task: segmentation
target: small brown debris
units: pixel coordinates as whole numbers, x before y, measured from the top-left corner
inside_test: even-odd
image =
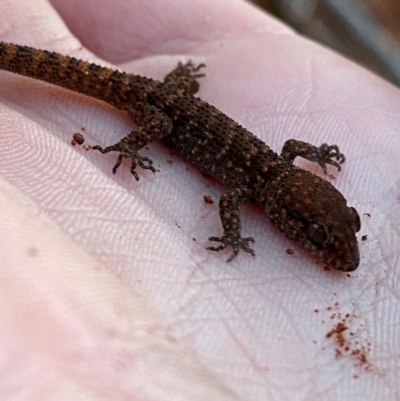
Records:
[[[336,340],[338,344],[342,347],[344,346],[345,342],[345,340],[343,336],[343,332],[349,328],[342,322],[338,322],[335,327],[326,334],[326,338],[329,338],[333,336],[334,335],[336,335]]]
[[[371,214],[369,213],[364,213],[365,216],[370,217],[371,217]]]
[[[366,371],[373,371],[373,366],[369,361],[367,355],[371,350],[371,345],[370,341],[366,342],[366,345],[362,345],[362,342],[354,338],[355,334],[354,332],[349,330],[348,320],[352,318],[356,318],[354,314],[347,313],[344,315],[338,312],[337,317],[340,321],[336,323],[332,329],[324,336],[327,338],[333,338],[335,342],[335,355],[336,359],[344,357],[350,357],[355,362],[355,366],[361,368]]]
[[[171,164],[174,162],[170,159],[167,159],[167,163]]]
[[[288,248],[287,250],[286,248],[286,253],[290,255],[293,255],[294,254],[294,250],[290,248]]]
[[[206,204],[213,204],[214,202],[211,196],[209,195],[204,195],[204,197],[203,197]]]
[[[368,235],[363,235],[361,238],[362,241],[367,241],[368,237]]]
[[[71,143],[72,146],[81,145],[85,142],[85,139],[83,135],[79,133],[74,133],[72,138]]]
[[[85,127],[81,127],[81,131],[84,132],[85,132]]]

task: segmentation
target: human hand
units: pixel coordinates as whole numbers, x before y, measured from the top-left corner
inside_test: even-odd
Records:
[[[109,106],[67,91],[1,72],[1,108],[0,164],[2,175],[0,234],[5,256],[2,266],[0,326],[3,332],[4,374],[0,394],[15,400],[22,386],[30,399],[43,393],[50,399],[78,397],[192,400],[273,399],[354,399],[355,388],[360,399],[395,399],[398,339],[398,280],[399,234],[398,179],[400,175],[398,121],[398,89],[339,56],[294,34],[290,29],[240,1],[146,2],[52,1],[85,48],[131,72],[162,79],[180,60],[189,59],[208,64],[199,95],[245,126],[278,152],[286,139],[295,138],[315,143],[337,143],[348,159],[333,183],[359,212],[363,223],[360,235],[368,235],[368,241],[360,241],[362,259],[358,270],[349,276],[326,270],[275,230],[257,207],[243,208],[243,235],[255,237],[255,260],[243,253],[226,265],[229,252],[218,254],[207,252],[207,237],[220,231],[217,201],[224,188],[160,144],[152,144],[147,151],[160,171],[154,176],[146,170],[137,184],[125,164],[114,177],[111,171],[116,159],[70,146],[71,134],[84,126],[88,142],[110,144],[133,129],[129,118]],[[4,31],[0,39],[48,49],[93,61],[97,59],[81,48],[46,1],[37,1],[22,14],[16,3],[0,5]],[[344,318],[349,329],[343,332],[349,351],[340,346],[340,335],[325,336]],[[298,164],[320,175],[318,166],[299,160]],[[366,364],[350,353],[359,349],[367,356]],[[203,195],[212,195],[214,205],[204,204]],[[294,255],[287,255],[286,248],[293,248]]]

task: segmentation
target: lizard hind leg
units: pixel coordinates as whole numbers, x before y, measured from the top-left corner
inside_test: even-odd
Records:
[[[122,141],[132,135],[136,135],[136,132],[133,132],[116,144],[103,148],[98,145],[93,146],[92,149],[100,151],[103,154],[105,154],[113,151],[120,152],[112,171],[116,175],[117,170],[121,164],[124,158],[130,158],[132,162],[131,167],[131,173],[137,181],[139,181],[139,177],[135,170],[137,166],[141,167],[143,169],[148,169],[155,173],[156,171],[152,164],[153,164],[152,160],[148,157],[142,156],[135,151],[125,147]]]
[[[186,92],[191,94],[195,94],[199,89],[200,85],[198,81],[198,78],[206,77],[204,73],[198,73],[199,70],[205,67],[204,62],[196,66],[192,61],[187,62],[189,63],[184,64],[179,62],[177,67],[164,78],[164,83],[169,84],[184,90]]]
[[[116,163],[113,168],[113,174],[116,174],[117,170],[121,164],[124,158],[130,158],[132,163],[130,171],[138,182],[139,177],[135,170],[137,166],[146,169],[156,172],[151,159],[141,155],[137,152],[146,145],[171,133],[173,125],[170,119],[159,109],[146,103],[139,102],[132,106],[129,112],[132,118],[138,126],[137,130],[132,132],[115,144],[104,148],[98,145],[92,147],[93,150],[97,150],[104,154],[114,151],[120,153]]]

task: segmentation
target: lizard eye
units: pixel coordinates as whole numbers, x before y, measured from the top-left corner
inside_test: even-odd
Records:
[[[349,209],[351,215],[353,219],[353,223],[356,231],[357,232],[360,230],[361,226],[360,218],[358,214],[358,213],[355,208],[351,207]]]
[[[325,241],[326,241],[327,237],[327,236],[323,228],[318,225],[318,224],[314,223],[310,223],[307,228],[306,230],[306,234],[309,240],[316,245],[319,245]]]

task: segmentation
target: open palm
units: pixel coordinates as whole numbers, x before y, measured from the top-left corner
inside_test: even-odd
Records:
[[[244,207],[242,234],[254,237],[255,259],[243,252],[228,265],[229,250],[215,254],[206,250],[209,235],[222,235],[216,202],[225,188],[158,142],[142,152],[153,159],[157,173],[139,170],[140,182],[134,180],[125,162],[113,176],[114,154],[103,155],[70,145],[72,134],[82,132],[90,144],[110,145],[133,129],[130,117],[108,105],[62,89],[5,72],[0,72],[0,184],[1,304],[0,313],[2,368],[1,400],[34,399],[237,400],[356,400],[395,400],[400,391],[398,380],[400,305],[399,281],[400,263],[400,98],[398,89],[351,62],[294,34],[290,29],[240,0],[147,1],[143,0],[52,0],[59,16],[47,1],[1,3],[1,40],[48,49],[150,77],[161,79],[181,60],[207,64],[199,96],[235,119],[279,152],[286,139],[297,138],[318,145],[324,142],[337,143],[347,159],[340,174],[330,168],[331,180],[361,215],[360,266],[352,275],[329,271],[278,233],[258,207]],[[322,175],[319,167],[302,159],[295,163]],[[203,201],[206,194],[214,200],[213,204]]]

